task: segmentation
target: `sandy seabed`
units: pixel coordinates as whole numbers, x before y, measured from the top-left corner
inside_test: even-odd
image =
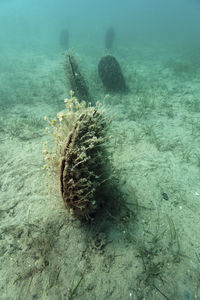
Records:
[[[128,209],[113,215],[101,209],[93,222],[86,224],[72,218],[64,208],[61,198],[48,193],[43,176],[44,159],[42,154],[43,144],[49,138],[46,134],[44,116],[54,118],[64,107],[64,100],[69,94],[70,88],[66,80],[62,64],[64,59],[59,48],[45,54],[43,50],[30,49],[19,52],[12,51],[3,53],[0,62],[0,169],[0,299],[89,299],[93,300],[116,299],[171,299],[200,299],[200,146],[200,60],[197,55],[195,47],[184,50],[161,46],[129,46],[122,48],[118,47],[113,53],[120,63],[130,90],[126,95],[106,94],[98,77],[97,66],[100,57],[105,54],[103,49],[88,47],[88,53],[82,45],[76,51],[80,57],[82,69],[88,80],[91,93],[96,101],[102,102],[106,110],[114,116],[109,130],[113,138],[111,143],[114,169],[117,174],[121,200],[127,205]]]

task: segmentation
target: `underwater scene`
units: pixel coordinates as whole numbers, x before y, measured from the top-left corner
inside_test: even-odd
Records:
[[[194,0],[37,0],[0,0],[0,300],[27,300],[31,299],[54,300],[200,300],[200,0]]]

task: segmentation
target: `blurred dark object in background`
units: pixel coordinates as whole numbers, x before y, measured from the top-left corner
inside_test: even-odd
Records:
[[[69,33],[67,29],[63,29],[60,33],[60,44],[63,49],[67,50],[69,47]]]
[[[115,31],[113,27],[109,27],[106,32],[105,41],[105,45],[106,49],[111,50],[113,48],[113,44],[115,39]]]

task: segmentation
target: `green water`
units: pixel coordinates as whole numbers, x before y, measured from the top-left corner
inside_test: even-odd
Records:
[[[0,49],[0,234],[0,299],[93,299],[102,300],[106,299],[163,300],[200,299],[200,187],[199,183],[200,175],[200,63],[198,34],[198,15],[200,11],[198,1],[177,3],[172,14],[171,5],[159,6],[159,14],[156,14],[156,5],[141,4],[135,7],[134,21],[130,12],[134,8],[128,0],[126,5],[116,1],[115,11],[111,10],[111,2],[108,11],[101,4],[76,5],[71,3],[71,10],[65,10],[68,18],[64,26],[64,1],[61,8],[52,1],[46,6],[37,2],[30,8],[21,1],[11,1],[6,4],[3,0],[0,20],[2,41]],[[108,210],[106,204],[98,211],[93,221],[86,223],[72,218],[65,209],[59,194],[51,194],[45,184],[44,171],[43,143],[51,138],[46,134],[44,117],[55,118],[57,113],[64,109],[64,99],[68,97],[71,88],[63,67],[65,50],[59,45],[59,33],[63,27],[68,27],[70,48],[75,55],[94,102],[99,101],[113,120],[107,134],[112,136],[109,146],[117,188],[111,188],[107,201],[114,207]],[[102,56],[111,54],[119,61],[128,89],[127,93],[107,92],[103,86],[98,74],[98,64]],[[112,50],[105,50],[105,32],[111,22],[115,29],[116,37]],[[180,6],[190,26],[184,23]],[[44,12],[49,16],[43,21]],[[88,14],[88,22],[82,17]],[[122,207],[116,207],[119,199]],[[163,9],[167,13],[162,17]]]

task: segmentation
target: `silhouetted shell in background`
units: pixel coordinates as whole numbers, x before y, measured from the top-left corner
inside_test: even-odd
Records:
[[[107,91],[116,92],[123,92],[127,91],[127,88],[124,77],[122,73],[121,68],[118,62],[114,56],[108,55],[103,57],[102,57],[98,65],[98,72],[103,84]]]

